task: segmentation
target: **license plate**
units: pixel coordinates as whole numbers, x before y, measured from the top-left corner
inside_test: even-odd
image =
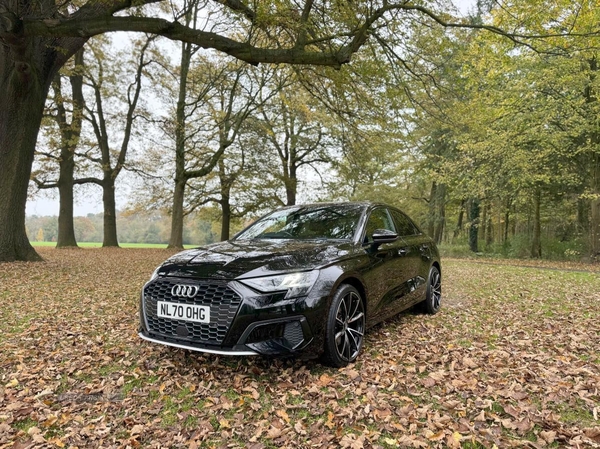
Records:
[[[157,304],[157,313],[158,317],[182,320],[201,323],[210,323],[210,308],[207,306],[203,306],[186,304],[182,304],[158,301]]]

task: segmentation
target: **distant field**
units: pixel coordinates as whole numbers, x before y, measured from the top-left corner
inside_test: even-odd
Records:
[[[167,244],[136,243],[120,243],[120,246],[124,248],[144,248],[163,249],[167,247]],[[86,247],[93,248],[102,247],[102,242],[80,242],[77,244],[81,247]],[[55,247],[57,242],[37,242],[33,241],[35,242],[30,242],[33,246],[40,247]],[[184,245],[185,248],[193,248],[198,245]]]

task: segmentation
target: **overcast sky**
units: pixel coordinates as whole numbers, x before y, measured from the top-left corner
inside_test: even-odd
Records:
[[[90,213],[97,213],[102,212],[102,197],[100,188],[94,189],[89,187],[85,189],[84,193],[77,192],[79,186],[76,186],[74,216],[84,216]],[[29,200],[27,203],[26,215],[58,215],[59,209],[58,198],[56,188],[51,191],[43,193],[47,197],[39,197],[34,200]],[[117,206],[119,209],[125,206],[127,202],[128,190],[117,180],[117,198]],[[475,3],[475,0],[453,0],[453,2],[458,8],[462,14],[466,14]]]

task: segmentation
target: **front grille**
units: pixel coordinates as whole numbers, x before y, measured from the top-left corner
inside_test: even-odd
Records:
[[[236,292],[229,288],[225,282],[205,281],[192,282],[180,279],[165,279],[159,278],[144,289],[144,306],[149,332],[165,337],[210,344],[221,344],[225,337],[241,303],[241,298]],[[210,307],[210,323],[198,323],[175,319],[159,318],[157,314],[157,301],[201,305]],[[171,294],[172,287],[177,284],[197,285],[200,289],[193,299],[176,297]]]

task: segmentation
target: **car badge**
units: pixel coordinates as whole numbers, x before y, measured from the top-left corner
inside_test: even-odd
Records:
[[[172,296],[179,297],[188,298],[190,299],[195,297],[199,290],[199,286],[191,285],[178,284],[172,287],[171,292]]]

